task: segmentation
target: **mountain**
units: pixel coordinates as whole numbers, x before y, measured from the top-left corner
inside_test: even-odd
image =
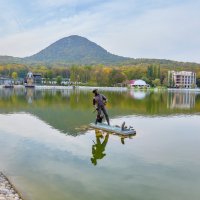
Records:
[[[24,59],[10,56],[0,56],[0,62],[1,64],[14,63],[19,63],[24,61],[22,60]]]
[[[139,58],[137,59],[124,57],[115,55],[110,53],[100,46],[93,42],[92,42],[86,38],[76,35],[71,35],[73,36],[66,37],[59,40],[37,53],[31,56],[23,58],[19,58],[10,56],[0,56],[0,64],[10,64],[14,63],[31,65],[44,64],[48,66],[58,66],[60,65],[65,66],[74,65],[72,64],[83,65],[103,64],[110,65],[133,65],[148,64],[146,65],[153,64],[160,64],[161,66],[176,67],[189,67],[188,66],[200,67],[200,64],[195,63],[183,62],[179,62],[170,60],[162,59],[151,59]]]
[[[95,43],[90,41],[87,39],[83,37],[75,35],[71,35],[73,36],[66,37],[59,40],[37,53],[29,57],[26,57],[25,60],[29,62],[35,62],[56,63],[78,64],[113,64],[123,62],[127,60],[128,58],[123,57],[112,54],[107,51]]]

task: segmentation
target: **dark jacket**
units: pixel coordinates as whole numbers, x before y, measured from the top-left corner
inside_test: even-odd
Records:
[[[93,99],[93,105],[97,105],[97,107],[103,107],[105,104],[107,100],[107,99],[104,95],[100,94],[96,94]]]

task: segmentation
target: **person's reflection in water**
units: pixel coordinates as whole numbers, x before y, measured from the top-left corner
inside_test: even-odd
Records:
[[[102,158],[107,155],[104,153],[105,149],[106,146],[109,138],[109,133],[106,133],[105,139],[101,131],[95,130],[96,138],[96,144],[95,142],[93,146],[92,144],[92,153],[93,157],[91,159],[91,163],[92,161],[93,165],[97,165],[97,161],[98,159],[102,159]],[[103,142],[101,142],[101,138],[102,139],[104,138]]]

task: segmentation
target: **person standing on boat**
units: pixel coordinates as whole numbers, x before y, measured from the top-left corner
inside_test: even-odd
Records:
[[[103,95],[98,92],[98,89],[94,89],[92,92],[94,93],[93,102],[93,106],[94,104],[96,111],[97,109],[97,115],[95,123],[97,124],[98,120],[98,119],[102,117],[102,111],[105,116],[106,120],[109,126],[110,124],[109,119],[107,111],[105,107],[107,100],[107,98]]]

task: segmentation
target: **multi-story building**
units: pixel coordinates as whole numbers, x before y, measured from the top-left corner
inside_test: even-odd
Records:
[[[168,71],[168,85],[169,87],[184,88],[195,88],[196,86],[196,73],[189,71]]]

